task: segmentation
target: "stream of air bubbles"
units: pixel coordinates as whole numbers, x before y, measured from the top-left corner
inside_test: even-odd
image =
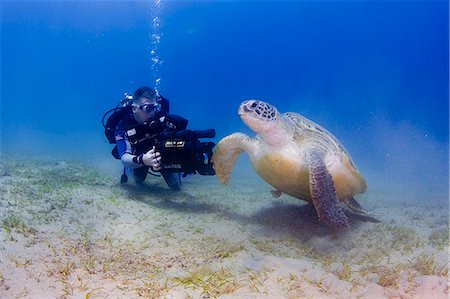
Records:
[[[161,80],[159,72],[159,69],[163,62],[163,60],[159,57],[158,52],[158,47],[162,36],[161,29],[160,17],[162,8],[161,0],[154,0],[152,7],[152,32],[150,36],[151,42],[151,47],[150,52],[152,65],[151,63],[152,78],[155,90],[158,95],[159,91],[160,83]]]

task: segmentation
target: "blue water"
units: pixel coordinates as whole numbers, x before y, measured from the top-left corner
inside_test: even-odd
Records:
[[[295,111],[319,123],[335,134],[345,145],[368,180],[369,190],[402,186],[401,191],[436,192],[443,198],[448,196],[449,88],[449,72],[448,1],[243,1],[217,2],[163,1],[158,2],[49,1],[2,1],[1,7],[1,149],[3,153],[17,152],[52,154],[64,157],[81,157],[87,159],[113,159],[109,155],[110,147],[102,136],[101,116],[121,99],[124,92],[131,92],[143,85],[155,86],[155,79],[160,78],[159,92],[171,100],[171,112],[187,117],[192,129],[216,128],[217,140],[236,130],[252,134],[235,113],[240,102],[251,97],[271,102],[282,112]],[[156,46],[150,36],[156,31],[151,21],[155,15],[160,19],[160,40],[155,53],[162,62],[155,73],[149,51]]]

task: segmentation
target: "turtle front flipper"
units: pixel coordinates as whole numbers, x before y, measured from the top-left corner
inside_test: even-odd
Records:
[[[332,177],[325,165],[322,153],[314,151],[308,155],[309,162],[310,190],[313,205],[318,215],[319,220],[324,222],[331,227],[337,229],[347,229],[349,226],[349,221],[342,209],[338,197],[337,197]]]
[[[216,174],[220,181],[224,184],[228,183],[231,175],[231,171],[235,164],[237,160],[240,153],[244,152],[253,153],[256,149],[256,143],[257,141],[242,133],[234,133],[224,138],[216,145],[212,158],[213,163]]]

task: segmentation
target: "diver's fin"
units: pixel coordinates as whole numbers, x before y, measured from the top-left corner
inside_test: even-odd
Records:
[[[124,166],[123,173],[121,176],[120,183],[123,184],[127,183],[128,179],[128,177],[126,173],[127,170]]]

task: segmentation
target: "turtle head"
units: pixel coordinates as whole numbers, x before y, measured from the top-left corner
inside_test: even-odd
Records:
[[[241,103],[238,112],[239,115],[245,124],[269,144],[276,146],[282,146],[290,142],[292,136],[292,132],[284,122],[283,117],[273,105],[257,100],[248,100]]]
[[[239,115],[246,125],[251,128],[254,132],[258,133],[262,133],[273,127],[278,117],[278,111],[274,106],[259,100],[248,100],[241,103],[238,112]]]

